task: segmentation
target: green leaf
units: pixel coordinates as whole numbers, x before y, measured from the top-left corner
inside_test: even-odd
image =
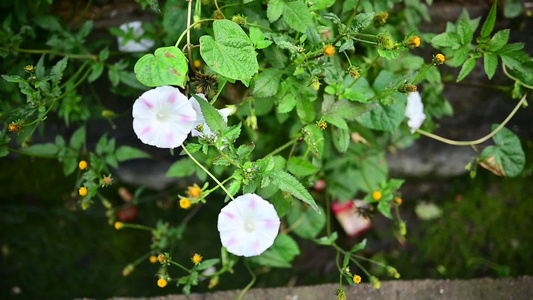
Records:
[[[272,183],[276,186],[281,190],[289,193],[293,196],[302,201],[310,205],[314,210],[320,214],[321,212],[318,206],[313,198],[308,191],[296,178],[289,174],[281,170],[271,170],[267,175],[271,177]]]
[[[440,34],[435,36],[431,41],[432,46],[436,48],[444,48],[442,47],[456,48],[460,46],[459,40],[460,42],[460,40],[459,36],[455,33],[442,33]]]
[[[454,55],[454,66],[457,67],[461,66],[464,63],[468,56],[469,52],[469,46],[464,46],[456,50],[456,51]]]
[[[311,0],[313,1],[306,0],[306,4],[312,3],[312,5],[309,9],[312,11],[325,9],[331,6],[335,3],[336,0]]]
[[[67,65],[68,61],[68,57],[65,57],[56,63],[52,68],[50,73],[50,77],[53,84],[56,85],[60,82],[63,75],[63,73]]]
[[[482,151],[480,159],[482,162],[482,166],[501,176],[516,177],[521,173],[525,165],[525,156],[519,138],[511,131],[506,128],[502,128],[493,138],[496,146],[489,146]],[[499,126],[495,123],[492,127],[493,131]]]
[[[32,145],[23,149],[24,154],[25,153],[34,154],[51,155],[55,155],[58,153],[59,149],[56,144],[52,143],[46,143],[44,144],[40,144]]]
[[[198,271],[204,270],[209,268],[219,263],[220,261],[220,259],[216,258],[214,259],[209,259],[201,262],[195,269]]]
[[[285,8],[284,0],[270,0],[268,1],[267,12],[267,16],[270,23],[272,23],[278,20],[281,16],[282,15]]]
[[[249,31],[250,33],[250,39],[253,44],[257,44],[259,42],[264,40],[265,38],[264,34],[263,33],[260,28],[254,27],[250,27]]]
[[[9,82],[17,83],[20,82],[26,82],[26,80],[18,75],[1,75],[1,77],[5,80]]]
[[[169,85],[177,85],[181,87],[184,87],[187,80],[188,64],[186,57],[178,48],[171,46],[173,47],[164,47],[156,49],[155,54],[147,54],[140,58],[135,65],[134,70],[137,80],[143,84],[150,87],[155,87]]]
[[[375,13],[374,12],[371,12],[367,13],[361,13],[357,14],[353,21],[351,28],[355,29],[355,33],[362,30],[369,26],[372,22],[375,15]]]
[[[230,79],[241,80],[251,79],[258,70],[258,64],[254,46],[246,34],[240,26],[233,22],[228,20],[218,20],[213,23],[214,37],[208,36],[202,36],[200,39],[200,52],[202,57],[206,63],[212,70],[221,75]]]
[[[344,153],[347,151],[351,141],[350,136],[350,132],[346,129],[334,129],[333,134],[333,138],[332,136],[333,142],[335,147],[339,152]]]
[[[497,51],[501,49],[502,47],[506,45],[509,39],[510,31],[509,29],[505,29],[507,30],[502,30],[497,32],[491,39],[488,43],[488,48],[486,48],[490,51]]]
[[[271,203],[275,208],[280,218],[283,218],[286,214],[291,206],[291,201],[284,196],[282,192],[281,192],[278,188],[276,193],[272,196],[270,201]]]
[[[297,112],[298,116],[302,122],[303,123],[310,123],[314,121],[315,119],[315,113],[313,105],[310,101],[304,98],[297,98],[296,100],[296,104]]]
[[[332,124],[341,129],[348,129],[348,126],[345,120],[342,118],[338,116],[332,115],[334,116],[324,116],[323,119],[325,121]]]
[[[320,245],[330,246],[331,245],[337,240],[338,236],[337,232],[333,232],[330,236],[325,236],[318,239],[315,239],[314,242]]]
[[[115,153],[116,159],[120,162],[133,159],[146,158],[150,158],[151,156],[145,152],[136,148],[129,146],[120,146],[116,151]]]
[[[319,169],[308,161],[306,161],[299,157],[292,157],[288,162],[288,166],[287,168],[293,175],[298,176],[307,176],[315,173],[319,171]]]
[[[280,113],[287,113],[293,110],[296,105],[296,98],[294,94],[290,92],[289,92],[285,94],[285,95],[281,100],[277,107],[277,112]]]
[[[380,200],[377,207],[379,212],[384,216],[390,219],[392,219],[391,209],[389,201],[384,201],[384,199]]]
[[[63,161],[63,171],[65,176],[68,176],[75,172],[75,171],[78,166],[78,160],[75,158],[65,158]]]
[[[187,20],[187,10],[186,6],[182,0],[168,0],[165,5],[163,9],[163,26],[166,34],[171,37],[176,37],[180,35],[186,28]]]
[[[307,30],[307,28],[313,26],[312,17],[307,6],[300,0],[285,2],[285,8],[283,16],[284,21],[293,29],[302,33],[305,33]]]
[[[192,96],[197,100],[200,105],[203,115],[207,124],[214,134],[222,131],[227,128],[227,124],[224,121],[218,110],[205,100],[196,95]]]
[[[496,71],[498,64],[498,59],[497,55],[490,53],[485,53],[484,56],[484,68],[487,75],[489,79],[492,79]]]
[[[518,16],[522,13],[523,10],[522,5],[518,0],[505,0],[504,3],[504,14],[505,18],[514,18]]]
[[[497,1],[494,1],[488,16],[483,25],[481,31],[481,36],[484,37],[489,37],[493,30],[495,23],[496,19],[497,7]]]
[[[103,62],[99,62],[95,64],[90,68],[92,69],[91,73],[88,77],[88,82],[93,82],[100,77],[104,69],[104,64]]]
[[[473,39],[473,36],[474,32],[469,23],[467,20],[463,19],[459,21],[457,29],[459,35],[461,40],[461,44],[464,45],[470,45]]]
[[[262,254],[254,257],[246,258],[249,261],[259,265],[266,266],[281,268],[290,268],[292,260],[298,255],[301,254],[297,243],[289,235],[283,234],[279,234],[276,238],[273,245]]]
[[[326,223],[326,218],[325,214],[317,214],[313,211],[307,207],[297,204],[290,208],[286,216],[287,220],[289,226],[294,228],[293,232],[300,237],[306,239],[311,239],[316,237],[323,229]]]
[[[255,80],[255,84],[254,87],[253,92],[256,97],[270,97],[277,94],[279,90],[280,86],[281,76],[282,78],[283,73],[276,69],[267,69],[259,74]]]
[[[457,78],[457,82],[461,81],[463,79],[474,69],[476,63],[476,59],[472,57],[471,57],[464,63],[459,74]]]
[[[195,169],[195,164],[192,160],[188,159],[181,159],[172,164],[168,171],[167,170],[166,176],[171,177],[186,177],[190,176],[194,173]]]
[[[367,241],[366,238],[364,240],[352,247],[352,250],[351,248],[350,253],[354,253],[364,249],[366,248]]]
[[[70,140],[69,145],[73,148],[79,150],[85,142],[86,140],[86,130],[85,126],[82,126],[74,132]]]
[[[273,42],[269,40],[262,40],[264,41],[259,41],[256,45],[256,49],[262,49],[266,48],[272,44]]]

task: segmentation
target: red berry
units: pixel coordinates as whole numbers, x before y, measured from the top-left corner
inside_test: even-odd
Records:
[[[135,206],[128,206],[118,211],[118,217],[120,220],[121,221],[126,223],[134,221],[136,219],[138,212],[138,208]]]

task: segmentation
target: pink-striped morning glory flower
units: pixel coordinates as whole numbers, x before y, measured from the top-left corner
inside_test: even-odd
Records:
[[[422,124],[426,117],[424,113],[424,108],[421,97],[419,92],[412,92],[408,94],[407,100],[407,104],[405,116],[409,119],[408,121],[408,125],[411,129],[411,133],[414,133],[416,128],[417,130]]]
[[[191,103],[193,108],[197,112],[197,117],[196,121],[193,126],[192,132],[192,136],[196,137],[197,136],[209,136],[214,134],[211,129],[207,124],[203,115],[200,105],[197,100],[193,97],[192,97],[189,99]],[[229,108],[225,108],[217,111],[222,116],[223,120],[227,123],[229,114],[233,111]],[[195,94],[197,96],[206,101],[207,101],[206,97],[202,94]],[[198,125],[202,125],[203,133],[196,129]]]
[[[175,148],[181,145],[191,131],[196,120],[196,113],[186,96],[181,93],[179,89],[169,86],[162,86],[148,91],[144,93],[135,101],[132,112],[133,118],[133,128],[137,136],[143,143],[161,148]]]
[[[231,253],[240,256],[250,257],[259,255],[269,248],[273,243],[278,234],[280,224],[280,220],[273,205],[256,194],[246,194],[236,198],[225,206],[221,211],[218,217],[218,229],[222,244]]]

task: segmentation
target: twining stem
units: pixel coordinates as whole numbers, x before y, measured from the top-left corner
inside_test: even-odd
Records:
[[[507,77],[514,80],[518,82],[523,86],[529,89],[533,89],[533,86],[528,85],[524,83],[520,80],[516,78],[509,73],[508,72],[506,68],[505,64],[502,63],[502,66],[503,70]]]
[[[181,145],[183,149],[192,160],[217,183],[228,196],[229,197],[233,200],[235,200],[234,198],[219,180],[211,173],[200,163],[195,159],[185,146],[186,145]]]
[[[458,141],[445,138],[439,136],[425,131],[420,129],[415,129],[415,131],[421,134],[439,141],[447,144],[459,146],[468,146],[480,144],[486,141],[491,138],[495,135],[509,122],[519,109],[521,105],[527,103],[526,98],[527,94],[525,94],[513,110],[501,124],[494,130],[490,133],[484,137],[473,141]]]
[[[246,260],[244,260],[244,263],[248,271],[252,277],[252,279],[249,283],[241,292],[238,297],[239,300],[242,299],[242,298],[249,289],[254,285],[256,280],[256,276],[255,274],[248,264]]]
[[[211,21],[215,21],[215,19],[203,19],[205,20],[201,20],[190,25],[180,36],[177,41],[175,45],[175,47],[178,47],[180,43],[183,38],[191,29],[197,25],[202,23],[204,22]]]
[[[292,145],[298,141],[299,137],[296,137],[294,138],[285,144],[272,151],[272,152],[265,156],[265,158],[267,158],[273,156],[282,151],[288,147]]]
[[[217,10],[221,15],[224,19],[226,18],[224,14],[222,12],[218,5],[217,0],[214,0],[214,3]],[[199,1],[201,0],[196,0]]]
[[[47,54],[63,56],[76,59],[91,59],[96,61],[98,60],[98,56],[97,55],[89,54],[72,54],[46,49],[30,49],[12,48],[0,47],[0,50],[14,51],[19,52],[26,53],[43,54]]]

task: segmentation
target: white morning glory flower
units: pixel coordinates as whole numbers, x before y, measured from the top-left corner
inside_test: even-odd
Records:
[[[277,237],[280,225],[280,220],[273,205],[256,194],[246,194],[236,198],[225,206],[221,211],[218,217],[218,229],[222,244],[231,253],[240,256],[250,257],[259,255],[272,246],[276,237]]]
[[[192,136],[196,137],[197,136],[206,136],[213,135],[211,128],[207,124],[203,115],[200,105],[196,99],[197,98],[191,97],[190,101],[194,110],[195,110],[197,114],[197,118],[192,130]],[[223,120],[227,123],[228,117],[233,110],[229,108],[225,108],[217,111],[222,116]],[[199,97],[207,102],[207,100],[204,94],[195,94]],[[203,128],[203,133],[195,129],[201,124]]]
[[[407,98],[407,103],[405,117],[409,118],[408,125],[411,129],[411,133],[414,133],[416,128],[417,130],[422,124],[426,117],[424,113],[424,108],[421,97],[419,92],[410,92]]]
[[[123,45],[124,37],[117,37],[118,43],[118,47],[119,51],[124,52],[146,52],[155,45],[154,41],[150,39],[142,39],[138,42],[134,40],[130,40]],[[130,27],[131,28],[135,37],[141,37],[144,33],[142,26],[142,21],[132,21],[134,22],[125,23],[119,26],[119,27],[123,32],[128,33]]]
[[[179,89],[169,86],[162,86],[148,91],[144,93],[135,101],[132,112],[133,118],[133,128],[137,136],[143,143],[161,148],[175,148],[181,145],[191,131],[196,120],[196,113],[186,96],[181,93]]]

